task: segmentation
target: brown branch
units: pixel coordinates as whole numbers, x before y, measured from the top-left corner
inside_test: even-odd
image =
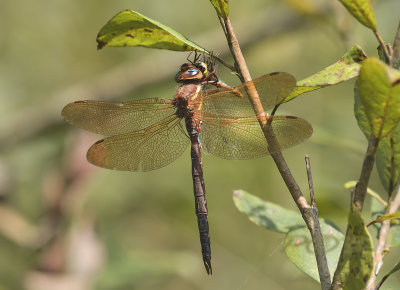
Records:
[[[376,37],[378,41],[386,59],[386,63],[389,64],[391,63],[391,54],[388,49],[384,41],[378,32],[378,31],[373,30],[374,34]]]
[[[271,126],[271,122],[266,120],[272,120],[272,118],[266,118],[260,99],[254,85],[251,83],[246,86],[246,89],[255,112],[258,117],[269,147],[271,152],[271,155],[278,169],[296,204],[299,209],[312,237],[322,289],[330,289],[330,276],[326,258],[322,235],[319,223],[318,218],[314,213],[300,189],[291,173],[281,152],[274,133]],[[251,77],[245,61],[240,47],[229,18],[225,20],[220,18],[221,24],[226,34],[227,40],[242,82],[250,81]]]
[[[306,155],[305,158],[307,175],[308,179],[308,184],[309,186],[310,196],[311,205],[313,208],[317,208],[316,205],[314,190],[313,182],[312,177],[311,171],[310,160],[308,155]]]
[[[374,164],[375,159],[375,155],[377,148],[379,140],[371,133],[370,139],[369,139],[367,151],[365,155],[361,171],[360,177],[357,183],[352,195],[352,199],[351,203],[355,205],[358,211],[362,211],[363,206],[364,202],[367,192],[368,184]],[[340,273],[341,271],[339,263],[336,269],[334,275],[332,283],[332,289],[341,289],[341,277]],[[349,230],[349,226],[348,224],[346,231],[345,237],[347,237]],[[343,254],[343,247],[342,251],[340,256],[344,255]]]
[[[398,27],[397,31],[393,44],[393,50],[391,62],[391,66],[394,68],[398,68],[400,64],[400,21]]]
[[[353,202],[358,210],[361,212],[362,210],[367,191],[368,184],[374,164],[375,160],[375,155],[378,145],[379,139],[377,138],[371,133],[366,154],[365,155],[360,176],[359,180],[355,188]]]
[[[312,177],[311,170],[310,160],[308,154],[305,157],[306,164],[306,168],[308,180],[310,194],[311,208],[312,220],[316,222],[316,226],[309,228],[313,241],[315,251],[316,255],[318,269],[319,269],[319,273],[323,273],[326,276],[325,279],[330,282],[330,274],[329,270],[324,268],[319,268],[327,264],[327,259],[325,253],[325,248],[318,215],[318,209],[316,205],[314,189]],[[326,285],[326,287],[330,287],[330,285]],[[321,282],[323,280],[320,278]]]

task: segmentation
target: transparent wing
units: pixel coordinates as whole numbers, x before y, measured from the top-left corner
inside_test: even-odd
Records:
[[[99,141],[92,145],[87,154],[88,161],[97,166],[110,169],[133,171],[148,171],[160,168],[166,166],[180,156],[185,150],[190,141],[182,128],[183,121],[175,116],[170,116],[155,125],[140,131],[134,132],[127,134],[109,137]]]
[[[202,92],[203,98],[199,98],[199,101],[202,101],[202,111],[214,114],[241,117],[254,116],[254,112],[248,96],[247,90],[255,88],[257,91],[265,111],[272,108],[286,98],[296,85],[296,81],[294,77],[287,73],[279,72],[281,73],[272,73],[257,78],[251,81],[234,87],[206,90]]]
[[[62,111],[63,118],[68,122],[73,125],[89,131],[108,136],[123,134],[143,129],[175,113],[176,109],[172,104],[172,100],[166,99],[153,98],[151,99],[144,99],[118,103],[95,101],[79,101],[66,105]]]
[[[225,119],[208,117],[203,119],[202,129],[200,137],[202,144],[202,148],[208,153],[226,159],[245,159],[256,158],[273,153],[269,149],[268,144],[261,129],[257,118],[253,117],[245,118],[227,118]],[[279,146],[281,150],[294,146],[308,139],[312,134],[313,130],[310,124],[303,119],[290,116],[274,116],[271,125],[276,136]]]

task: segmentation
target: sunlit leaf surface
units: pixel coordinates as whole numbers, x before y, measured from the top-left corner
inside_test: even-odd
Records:
[[[396,212],[394,213],[382,216],[376,219],[369,224],[372,224],[379,223],[387,220],[400,219],[400,212]]]
[[[389,67],[377,59],[373,58],[369,58],[364,63],[361,69],[358,84],[358,91],[367,117],[375,137],[381,139],[394,129],[394,127],[400,122],[400,72]]]
[[[229,14],[229,0],[210,0],[210,1],[216,10],[219,16],[220,16],[225,19],[226,19]]]
[[[335,63],[327,67],[321,71],[305,79],[298,81],[295,88],[291,93],[286,99],[285,101],[288,101],[296,97],[301,94],[318,89],[331,85],[335,85],[340,83],[351,79],[358,76],[360,68],[361,67],[360,62],[364,60],[366,56],[362,48],[356,45],[353,47]]]
[[[370,3],[370,0],[339,0],[354,17],[361,23],[365,26],[375,31],[376,31],[376,22],[374,13]]]
[[[205,52],[205,49],[192,42],[182,35],[169,27],[136,12],[131,10],[126,10],[121,12],[120,12],[107,22],[103,28],[99,32],[96,40],[100,49],[106,46],[142,46],[152,48],[164,49],[178,51],[190,51],[195,50]]]

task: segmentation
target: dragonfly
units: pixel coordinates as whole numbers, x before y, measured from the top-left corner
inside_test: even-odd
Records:
[[[268,122],[274,132],[278,146],[269,146],[248,97],[248,86],[253,86],[260,96],[264,110],[270,109],[281,103],[295,87],[296,81],[290,74],[282,72],[265,75],[231,88],[219,81],[215,73],[215,67],[212,63],[201,62],[196,59],[183,64],[174,78],[179,85],[173,98],[155,98],[141,99],[124,102],[109,102],[89,100],[72,102],[63,108],[62,116],[65,121],[82,129],[106,136],[92,145],[87,153],[87,158],[90,163],[103,168],[128,171],[150,171],[166,166],[178,158],[191,143],[191,156],[193,187],[195,202],[195,211],[197,218],[203,262],[207,273],[212,275],[210,237],[209,232],[208,213],[203,174],[202,151],[224,159],[248,159],[261,157],[293,146],[306,140],[312,135],[313,129],[307,121],[299,117],[287,116],[267,115]]]

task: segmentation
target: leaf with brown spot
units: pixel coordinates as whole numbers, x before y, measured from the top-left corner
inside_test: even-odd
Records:
[[[141,46],[151,48],[164,49],[178,51],[189,51],[196,50],[196,51],[208,53],[205,49],[196,44],[174,30],[137,12],[130,10],[125,10],[114,16],[99,32],[96,40],[98,44],[98,50],[106,46],[114,46],[118,47],[123,46]]]
[[[344,243],[335,275],[340,275],[340,285],[335,285],[345,290],[348,289],[364,289],[373,270],[373,250],[371,238],[357,209],[354,206],[348,217],[348,227]]]
[[[366,55],[360,46],[356,45],[353,47],[335,63],[327,67],[321,71],[305,79],[298,81],[295,88],[291,93],[285,100],[286,102],[296,97],[301,94],[322,88],[328,86],[335,85],[345,81],[349,80],[358,76],[361,66],[360,62],[366,59]]]
[[[345,7],[360,23],[374,31],[377,29],[375,16],[369,0],[339,0]]]

